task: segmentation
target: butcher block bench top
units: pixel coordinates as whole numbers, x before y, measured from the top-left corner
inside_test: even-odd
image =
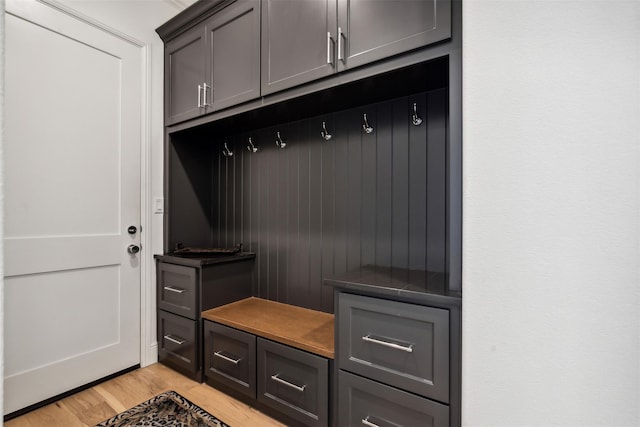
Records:
[[[201,312],[202,318],[232,327],[265,338],[316,354],[330,359],[334,359],[334,315],[327,313],[254,297],[252,297]]]

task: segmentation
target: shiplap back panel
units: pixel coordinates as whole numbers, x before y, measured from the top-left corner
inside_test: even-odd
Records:
[[[213,151],[212,202],[212,246],[229,247],[243,242],[245,250],[257,253],[253,284],[259,297],[316,309],[333,312],[332,288],[322,286],[322,278],[369,264],[446,273],[446,217],[447,89],[441,89],[294,122],[287,122],[248,133],[240,133],[219,138]],[[411,123],[414,101],[423,122],[419,127]],[[363,131],[363,113],[375,131],[368,134]],[[261,151],[250,153],[246,147],[249,136]],[[320,136],[323,121],[332,137],[327,142]],[[234,156],[227,157],[222,154],[223,141],[233,150]],[[275,145],[277,131],[287,145],[282,149]],[[446,280],[446,275],[440,274],[429,280]]]

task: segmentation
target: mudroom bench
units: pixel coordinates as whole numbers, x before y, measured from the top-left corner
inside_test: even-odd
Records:
[[[242,400],[289,425],[329,426],[332,412],[329,396],[334,355],[334,315],[259,298],[252,297],[201,312],[204,323],[204,374],[206,383]]]

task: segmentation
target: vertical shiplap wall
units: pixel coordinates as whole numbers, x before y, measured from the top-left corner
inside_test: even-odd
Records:
[[[243,242],[245,249],[257,253],[254,282],[258,296],[304,307],[333,312],[333,290],[322,285],[322,278],[370,264],[446,273],[446,192],[447,90],[434,91],[293,122],[287,122],[248,133],[220,136],[213,154],[213,244],[224,248]],[[414,102],[423,121],[419,127],[411,123]],[[253,154],[246,149],[249,136],[260,150]],[[321,136],[322,121],[333,138],[326,142]],[[229,157],[222,155],[222,146],[225,141],[235,154]],[[363,131],[363,114],[375,131],[368,133]],[[279,149],[275,143],[277,131],[287,145]]]

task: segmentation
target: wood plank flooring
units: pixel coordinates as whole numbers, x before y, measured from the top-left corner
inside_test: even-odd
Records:
[[[283,424],[207,385],[196,382],[160,364],[155,364],[123,375],[6,422],[5,427],[77,427],[92,426],[104,420],[151,398],[158,394],[168,390],[174,390],[232,427],[257,426],[272,427],[283,426]]]

